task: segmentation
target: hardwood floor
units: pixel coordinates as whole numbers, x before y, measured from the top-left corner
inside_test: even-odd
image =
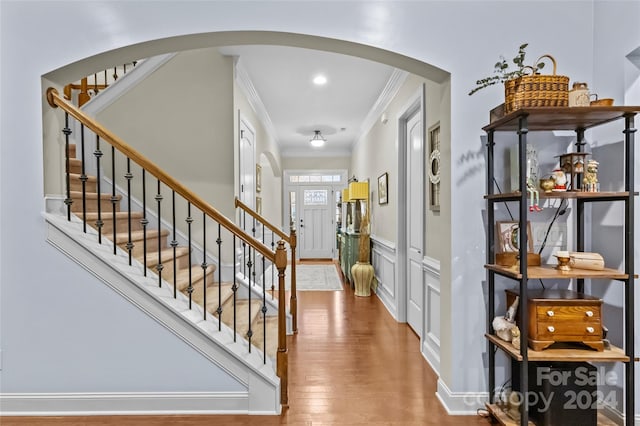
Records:
[[[299,320],[299,334],[289,337],[289,395],[290,407],[279,416],[204,415],[150,416],[101,416],[0,418],[2,426],[44,425],[87,426],[126,426],[165,425],[170,426],[235,425],[410,425],[469,426],[490,424],[487,419],[477,416],[448,416],[435,395],[437,378],[419,352],[419,339],[406,324],[398,324],[389,314],[376,296],[362,298],[354,296],[353,290],[345,286],[344,291],[298,292]]]

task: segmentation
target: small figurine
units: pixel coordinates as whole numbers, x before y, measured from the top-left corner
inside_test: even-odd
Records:
[[[565,174],[563,170],[559,169],[554,169],[551,177],[554,181],[554,187],[553,191],[566,191],[566,187],[567,179]]]
[[[593,160],[588,160],[583,180],[583,190],[587,192],[597,192],[599,189],[598,180],[597,176],[599,163],[595,160],[591,159]]]
[[[514,327],[510,329],[511,335],[512,336],[511,341],[512,346],[517,350],[520,350],[520,341],[521,343],[520,335],[520,331],[518,326],[514,326]]]
[[[515,321],[515,317],[517,309],[519,302],[519,297],[517,296],[512,304],[508,309],[504,316],[500,317],[500,316],[494,318],[492,325],[497,336],[503,340],[510,342],[512,338],[511,330],[516,326]]]
[[[530,203],[529,212],[539,212],[543,209],[539,207],[539,193],[532,178],[527,178],[527,191],[529,195],[530,199]]]

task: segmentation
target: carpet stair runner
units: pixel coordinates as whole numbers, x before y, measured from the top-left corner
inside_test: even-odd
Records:
[[[261,311],[262,301],[256,298],[250,301],[239,297],[239,291],[234,302],[233,283],[215,283],[215,265],[206,266],[206,308],[204,306],[205,296],[204,280],[205,274],[200,264],[189,265],[189,247],[179,246],[175,247],[175,264],[174,260],[174,248],[169,246],[168,241],[170,231],[166,229],[147,229],[145,234],[141,221],[144,216],[143,212],[135,212],[121,211],[121,196],[116,194],[115,215],[113,211],[112,194],[107,193],[97,194],[97,177],[88,175],[85,184],[85,199],[87,203],[84,214],[87,224],[97,229],[96,222],[98,218],[98,203],[100,203],[100,217],[103,221],[102,232],[103,238],[113,241],[114,222],[116,231],[115,243],[125,251],[129,238],[128,226],[131,222],[132,257],[144,263],[144,242],[146,238],[146,263],[148,270],[158,274],[156,267],[161,262],[163,267],[160,273],[163,280],[174,286],[174,268],[176,273],[175,282],[178,291],[189,297],[189,270],[191,270],[192,302],[204,307],[212,315],[218,316],[218,303],[220,299],[222,308],[221,321],[233,330],[235,317],[236,333],[246,340],[250,322],[253,335],[250,343],[262,351],[264,346],[264,319]],[[82,195],[82,182],[80,178],[82,171],[82,160],[70,157],[69,164],[69,178],[70,195],[72,200],[71,211],[81,219],[83,218]],[[266,317],[267,331],[267,355],[275,360],[277,350],[278,320],[276,315],[270,315]],[[69,157],[76,156],[76,144],[69,144]],[[251,308],[251,318],[249,318],[249,304]]]

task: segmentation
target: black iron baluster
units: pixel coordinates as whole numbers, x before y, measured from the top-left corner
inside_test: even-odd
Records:
[[[236,319],[237,321],[236,312],[236,296],[238,287],[237,284],[237,267],[236,263],[237,261],[237,257],[235,253],[235,249],[237,245],[236,235],[233,233],[233,246],[234,250],[233,271],[234,269],[233,276],[233,284],[232,288],[233,296],[233,338],[236,343]],[[218,267],[222,266],[221,265],[220,259]]]
[[[253,253],[253,257],[252,259],[254,267],[253,270],[253,274],[250,273],[249,281],[252,286],[255,286],[256,282],[256,263],[257,265],[256,258],[256,251],[254,248]],[[256,234],[256,220],[257,219],[253,218],[252,235],[255,240]]]
[[[243,268],[243,276],[248,277],[246,268],[247,254],[247,245],[245,241],[243,239],[242,243],[243,249],[243,262],[242,260]],[[243,222],[242,228],[245,232],[246,230],[246,213],[243,209],[243,218],[242,222]]]
[[[97,208],[98,218],[96,222],[96,225],[98,229],[98,241],[101,245],[102,241],[102,230],[103,224],[101,213],[101,189],[100,166],[100,160],[103,154],[100,148],[100,139],[99,135],[96,135],[96,150],[94,151],[94,155],[96,158],[97,165],[96,168],[97,202]]]
[[[221,298],[222,276],[222,269],[221,246],[222,242],[221,235],[221,225],[222,224],[218,223],[218,235],[216,241],[218,248],[218,303],[217,312],[219,323],[219,331],[221,330],[222,312],[222,308],[221,304],[222,302]],[[235,311],[235,302],[234,304],[234,313]]]
[[[160,243],[161,218],[161,202],[163,198],[161,191],[161,182],[158,178],[157,183],[157,193],[155,199],[157,202],[157,213],[158,235],[158,242]],[[161,253],[161,246],[162,245],[158,244],[158,265],[157,263],[156,268],[158,275],[158,283],[160,288],[162,285],[162,273],[163,267]]]
[[[274,289],[275,289],[274,285],[275,281],[275,269],[276,269],[274,264],[271,265],[272,276],[271,283],[272,299],[274,295]],[[271,231],[272,236],[271,241],[271,248],[274,253],[275,251],[275,240],[274,242],[275,236],[275,232]]]
[[[97,73],[94,73],[94,95],[98,93],[99,90],[98,87]]]
[[[189,297],[189,309],[193,308],[192,307],[192,295],[193,291],[192,278],[192,271],[191,264],[192,266],[191,249],[191,227],[193,220],[191,216],[191,204],[189,201],[187,205],[188,208],[186,222],[187,222],[188,236],[188,285],[187,290]],[[175,264],[174,267],[175,270]]]
[[[127,172],[125,175],[127,182],[127,219],[128,237],[128,241],[126,247],[128,251],[129,265],[132,265],[132,251],[134,247],[132,240],[131,215],[131,182],[133,175],[131,172],[131,163],[130,158],[127,157]],[[115,224],[115,217],[114,222]]]
[[[142,168],[142,190],[143,212],[143,216],[140,222],[142,226],[143,230],[143,273],[146,278],[147,275],[147,238],[146,240],[148,220],[146,216],[147,213],[146,208],[146,170]]]
[[[267,353],[267,333],[266,329],[267,325],[266,316],[267,311],[266,302],[266,284],[265,282],[266,276],[265,272],[266,260],[264,255],[262,255],[262,281],[263,303],[262,307],[263,321],[263,355],[264,359],[263,361],[266,365]],[[262,227],[262,242],[264,245],[265,239],[265,227],[263,222]]]
[[[117,233],[116,218],[116,207],[117,199],[116,195],[115,162],[115,147],[111,145],[111,164],[112,190],[112,194],[110,199],[112,206],[112,215],[113,237],[113,254],[116,255],[117,251],[117,242],[116,237]]]
[[[249,353],[251,353],[251,349],[252,337],[253,333],[251,325],[251,300],[252,302],[251,295],[252,294],[251,287],[251,283],[249,283],[248,294],[248,327],[247,336],[249,344]],[[249,244],[248,252],[249,250],[249,259],[247,263],[249,275],[251,278],[253,264],[252,260],[252,248]]]
[[[173,259],[174,267],[173,272],[174,294],[174,299],[177,298],[177,278],[176,255],[176,251],[178,243],[176,236],[176,221],[175,198],[175,190],[172,190],[172,229],[173,227],[172,236],[172,240],[170,244],[172,248],[173,252]]]
[[[83,227],[83,232],[86,233],[86,228],[87,222],[86,215],[87,217],[86,198],[86,183],[88,179],[85,169],[85,138],[84,125],[85,124],[81,123],[81,173],[80,180],[82,184],[82,205]]]
[[[71,219],[71,206],[73,202],[71,197],[70,180],[70,168],[69,145],[69,137],[72,132],[69,126],[69,114],[65,111],[65,126],[62,131],[65,136],[65,141],[66,181],[66,198],[63,203],[67,206],[67,218],[69,222]]]
[[[206,320],[207,316],[207,281],[206,277],[208,264],[207,265],[207,260],[206,241],[207,243],[206,234],[206,213],[203,212],[203,256],[203,260],[201,265],[203,272],[203,307],[204,315],[203,319]]]
[[[113,77],[115,82],[118,78],[119,77],[117,73],[117,67],[114,67],[114,72]],[[106,85],[106,82],[105,83]]]

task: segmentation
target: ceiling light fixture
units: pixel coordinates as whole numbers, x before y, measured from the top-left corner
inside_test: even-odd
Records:
[[[315,134],[314,135],[310,141],[310,144],[314,147],[321,147],[325,144],[326,140],[321,134],[320,130],[314,130]]]
[[[318,75],[313,79],[313,83],[317,85],[323,85],[327,83],[327,78],[323,75]]]

